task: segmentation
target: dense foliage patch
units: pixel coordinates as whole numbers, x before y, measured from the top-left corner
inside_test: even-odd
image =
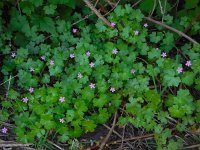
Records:
[[[113,23],[113,28],[107,27],[103,22],[99,20],[94,24],[84,21],[72,27],[72,21],[82,18],[79,14],[73,15],[71,19],[65,20],[65,16],[56,17],[62,7],[74,7],[74,4],[66,3],[63,1],[49,1],[49,5],[43,6],[43,0],[35,1],[33,0],[20,3],[21,10],[20,11],[13,7],[10,13],[9,20],[1,19],[5,21],[0,23],[0,51],[3,59],[1,71],[4,76],[4,86],[9,88],[6,98],[1,98],[0,121],[14,123],[16,127],[12,130],[17,136],[17,140],[25,143],[30,142],[46,140],[46,138],[55,138],[61,142],[65,142],[78,137],[84,133],[94,131],[97,125],[105,123],[113,114],[118,109],[124,107],[125,114],[120,116],[118,124],[122,125],[130,123],[137,127],[142,127],[154,133],[158,147],[165,147],[171,149],[180,147],[182,141],[175,141],[171,138],[173,130],[184,131],[189,127],[196,128],[200,120],[200,102],[199,97],[194,97],[194,92],[199,92],[200,88],[200,49],[199,45],[186,44],[179,48],[175,47],[175,39],[174,34],[159,27],[155,31],[151,30],[153,25],[143,20],[144,15],[137,9],[132,9],[129,5],[119,6],[109,15],[108,20]],[[177,119],[176,129],[171,129],[169,122],[170,119]],[[183,18],[180,27],[184,28],[185,24]],[[6,7],[0,1],[1,8]],[[10,130],[9,128],[4,134],[9,134]],[[168,17],[169,25],[172,18]]]

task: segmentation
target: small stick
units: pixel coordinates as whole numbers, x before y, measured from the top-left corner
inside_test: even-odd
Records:
[[[189,25],[184,31],[184,33],[187,33],[192,27],[195,22],[200,19],[200,13],[194,17]]]
[[[73,23],[72,26],[79,23],[80,22],[87,19],[94,14],[93,11],[92,13],[87,15],[81,19]]]
[[[65,150],[59,146],[51,141],[49,140],[46,141],[51,144],[60,150]]]
[[[114,132],[119,138],[123,138],[122,137],[117,131],[113,130],[113,134]],[[127,145],[133,149],[133,147],[127,140],[126,144],[127,142]],[[111,128],[106,125],[106,124],[102,124],[105,125],[103,126],[110,130]]]
[[[11,75],[10,75],[8,83],[8,86],[6,94],[6,100],[8,97],[8,93],[10,89],[10,84],[12,77]]]
[[[190,37],[188,36],[184,33],[178,30],[167,25],[153,19],[149,17],[145,17],[143,18],[149,21],[164,27],[174,32],[183,37],[184,37],[194,44],[199,44],[199,43]]]
[[[193,145],[182,148],[180,149],[190,149],[198,147],[200,147],[200,144],[195,144],[197,145]]]
[[[124,142],[133,140],[137,140],[145,138],[151,138],[155,135],[153,134],[150,134],[146,135],[140,136],[129,138],[127,138],[123,140]],[[121,142],[121,140],[116,140],[118,141],[110,142],[110,144],[115,143]]]
[[[102,142],[100,146],[99,150],[103,150],[103,149],[105,145],[112,133],[114,129],[116,123],[117,113],[117,111],[114,116],[114,118],[112,126],[110,130]],[[121,140],[120,139],[120,141],[121,141]]]
[[[83,0],[86,4],[98,17],[107,25],[111,27],[112,27],[110,22],[102,15],[101,14],[92,4],[89,0]]]
[[[8,143],[4,142],[6,143],[0,143],[0,147],[27,147],[32,145],[34,144],[22,144],[16,143],[10,144],[12,143]]]
[[[121,0],[118,0],[118,1],[112,9],[102,16],[107,16],[108,14],[116,8],[120,1]]]
[[[138,1],[131,6],[132,8],[139,4],[142,0],[140,0]]]
[[[0,86],[14,78],[18,76],[19,75],[16,75],[11,78],[0,84]]]
[[[124,125],[123,128],[122,138],[121,143],[120,150],[122,150],[123,146],[124,134],[126,125]]]
[[[94,7],[96,7],[99,1],[100,0],[96,0]]]
[[[198,15],[194,17],[190,23],[185,29],[185,30],[182,32],[186,34],[189,30],[190,31],[193,25],[196,21],[200,19],[200,12]],[[180,38],[175,42],[178,43],[181,38]]]
[[[105,0],[112,8],[115,7],[115,3],[114,3],[109,0]]]

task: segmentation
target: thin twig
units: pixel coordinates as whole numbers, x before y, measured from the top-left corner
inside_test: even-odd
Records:
[[[120,1],[121,0],[118,0],[118,1],[112,9],[102,16],[106,16],[116,8]]]
[[[23,150],[36,150],[36,149],[28,147],[24,147]]]
[[[123,140],[124,142],[133,140],[137,140],[147,138],[153,138],[154,134],[147,134],[149,135],[144,135],[130,138],[127,138]],[[121,140],[116,140],[118,141],[113,141],[108,144],[111,144],[121,142]]]
[[[149,21],[164,27],[174,32],[183,37],[184,37],[194,44],[199,44],[199,43],[190,37],[188,36],[184,33],[178,30],[167,25],[153,19],[149,17],[145,17],[143,18]]]
[[[114,129],[116,123],[117,115],[117,111],[114,116],[114,118],[112,126],[110,130],[102,142],[100,146],[99,150],[103,150],[103,149],[105,145],[112,133]]]
[[[18,76],[19,75],[16,75],[11,78],[7,80],[0,84],[0,86],[4,84],[14,78]]]
[[[86,4],[98,17],[107,25],[111,27],[112,27],[110,22],[96,9],[89,0],[83,0]]]
[[[60,150],[65,150],[59,146],[51,141],[49,140],[46,141],[51,144]]]
[[[72,26],[77,24],[87,19],[95,13],[93,11],[92,13],[87,15],[81,19],[73,23]],[[106,16],[116,8],[120,1],[121,0],[117,0],[119,1],[115,4],[115,7],[114,7],[109,11],[105,14],[102,16]],[[101,9],[97,10],[100,11],[100,10]]]
[[[10,143],[4,142],[6,143],[0,143],[0,147],[27,147],[32,145],[34,144],[26,144],[14,143]]]
[[[182,32],[186,33],[190,30],[196,21],[200,19],[200,13],[198,14],[193,18],[191,22],[188,26],[189,27],[185,27],[187,28]]]
[[[117,135],[118,137],[122,139],[122,137],[117,131],[113,130],[113,133]],[[126,144],[133,149],[133,146],[127,141],[126,140]],[[105,124],[103,124],[103,126],[110,130],[111,128]]]
[[[124,141],[124,134],[126,125],[124,125],[123,128],[122,138],[121,143],[120,150],[122,150],[123,146],[123,141],[124,143],[123,139]]]
[[[115,7],[115,3],[114,3],[109,0],[105,0],[112,8]]]
[[[87,19],[95,13],[92,12],[91,14],[87,15],[81,19],[73,23],[72,26],[77,24],[82,21]]]
[[[195,22],[200,19],[200,13],[198,14],[194,17],[190,23],[185,29],[183,32],[183,33],[187,34],[186,33],[190,31]],[[180,38],[175,42],[178,43],[181,38]]]
[[[8,86],[6,94],[6,100],[8,97],[8,93],[10,89],[10,84],[12,77],[11,75],[10,75],[8,83]]]
[[[99,1],[100,0],[96,0],[94,7],[96,7]]]
[[[9,127],[13,128],[17,126],[10,124],[3,121],[0,121],[0,124],[2,124]]]
[[[195,144],[197,145],[193,145],[182,148],[180,149],[190,149],[198,147],[200,147],[200,144]]]
[[[138,1],[131,6],[132,8],[139,4],[142,0],[140,0]]]

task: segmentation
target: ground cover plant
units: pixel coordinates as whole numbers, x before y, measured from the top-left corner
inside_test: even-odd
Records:
[[[186,145],[182,139],[175,136],[186,132],[194,134],[197,141],[199,141],[200,101],[199,93],[200,87],[200,47],[198,39],[194,42],[186,40],[180,42],[179,35],[165,28],[146,19],[145,15],[154,13],[168,25],[175,27],[180,31],[189,30],[189,35],[194,37],[199,34],[200,24],[194,20],[191,27],[192,15],[199,11],[198,0],[191,3],[186,0],[184,4],[187,10],[178,11],[177,16],[189,12],[189,15],[175,19],[171,16],[170,2],[165,4],[169,7],[164,14],[159,7],[146,8],[148,1],[138,4],[140,9],[133,8],[130,4],[117,4],[106,18],[111,23],[108,27],[102,20],[94,15],[88,20],[83,20],[81,14],[75,11],[75,7],[86,7],[82,13],[87,15],[90,9],[78,1],[51,0],[49,1],[37,0],[28,1],[1,1],[0,39],[1,67],[2,80],[1,85],[3,91],[0,98],[0,123],[2,140],[7,141],[11,136],[15,136],[16,141],[23,143],[35,143],[31,146],[37,149],[46,147],[46,142],[50,140],[56,143],[71,143],[85,133],[94,132],[97,126],[106,123],[113,115],[117,116],[116,125],[121,126],[130,124],[139,129],[143,128],[146,132],[152,133],[156,149],[178,149]],[[48,149],[54,149],[51,145]],[[77,19],[81,21],[76,24]]]

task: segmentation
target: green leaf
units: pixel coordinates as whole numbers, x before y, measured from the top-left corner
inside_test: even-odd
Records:
[[[161,33],[152,32],[149,36],[150,36],[150,41],[154,43],[157,43],[162,40],[163,36],[163,34]]]
[[[169,14],[164,16],[164,20],[167,22],[165,23],[169,25],[173,23],[173,16],[170,16]]]
[[[168,100],[167,101],[167,106],[169,106],[168,111],[169,109],[170,114],[172,117],[181,118],[185,116],[185,115],[189,115],[193,113],[194,109],[195,109],[192,96],[190,95],[189,90],[184,90],[180,89],[177,93],[177,96],[174,96],[170,95]]]
[[[178,87],[178,86],[181,81],[180,77],[176,77],[175,74],[176,74],[174,70],[166,70],[164,74],[163,83],[165,85],[170,86],[168,87],[173,86]]]
[[[12,107],[12,103],[9,101],[3,101],[2,103],[2,107],[7,108],[11,108]]]
[[[195,88],[198,90],[200,90],[200,76],[196,78],[195,81]]]
[[[142,10],[148,13],[153,10],[154,1],[152,0],[143,0],[140,4],[140,6],[139,6],[141,10]],[[148,6],[148,7],[147,8],[147,6]]]
[[[39,0],[35,1],[36,0],[30,0],[31,3],[35,5],[35,7],[37,7],[42,6],[43,2],[43,0]]]
[[[85,120],[87,121],[83,121],[83,125],[85,128],[86,132],[93,132],[95,129],[96,125],[93,120]]]
[[[105,32],[107,28],[106,27],[104,23],[100,20],[99,19],[95,25],[99,32]]]
[[[101,107],[102,107],[108,102],[108,98],[106,94],[101,94],[99,97],[99,98],[94,99],[93,102],[94,106]]]
[[[181,82],[187,85],[190,86],[193,84],[195,77],[194,73],[192,72],[184,72],[181,80],[183,81]]]
[[[45,14],[50,15],[54,14],[55,13],[55,9],[58,7],[55,5],[47,5],[49,6],[44,6],[44,8]]]
[[[32,15],[30,14],[34,11],[34,7],[31,2],[27,1],[23,1],[21,2],[20,3],[20,8],[22,9],[23,13],[24,13],[28,15]]]
[[[185,8],[187,9],[191,9],[197,7],[199,1],[197,0],[191,0],[193,1],[189,0],[185,0]]]
[[[28,54],[28,49],[21,48],[19,49],[18,49],[17,53],[17,57],[27,58]]]
[[[12,89],[9,89],[8,95],[8,99],[9,98],[13,100],[17,99],[20,95],[18,92]]]
[[[50,82],[50,76],[48,74],[44,74],[44,75],[41,81],[43,81],[41,82],[46,84]]]

